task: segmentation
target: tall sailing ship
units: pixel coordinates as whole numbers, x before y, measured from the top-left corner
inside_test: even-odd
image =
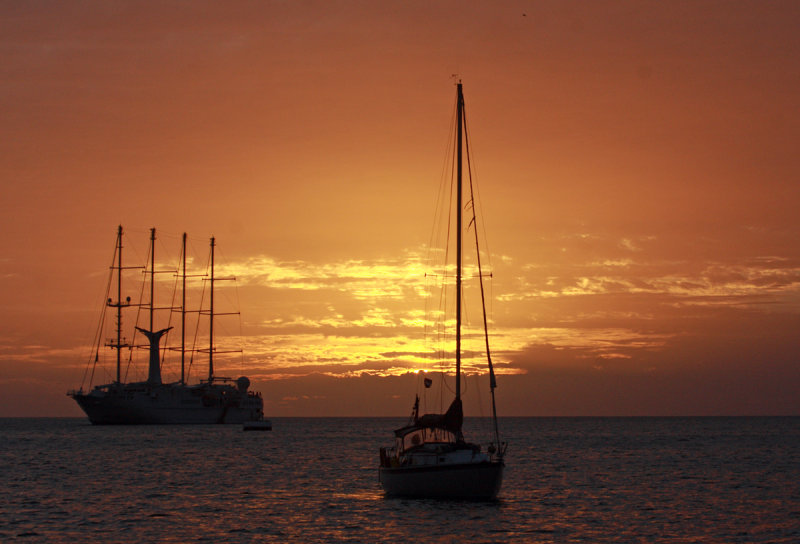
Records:
[[[219,353],[214,344],[214,295],[215,281],[226,278],[216,278],[214,272],[215,239],[211,237],[208,282],[208,308],[194,311],[208,317],[209,347],[198,350],[186,349],[186,260],[186,233],[183,234],[181,268],[177,275],[181,282],[181,303],[179,307],[165,309],[181,313],[180,345],[181,369],[180,380],[166,384],[162,379],[161,340],[173,326],[157,330],[154,326],[155,298],[155,229],[151,229],[149,267],[123,266],[123,230],[121,225],[117,232],[115,250],[104,311],[89,367],[93,377],[103,346],[116,351],[116,379],[109,383],[95,386],[86,391],[82,388],[66,393],[78,403],[93,424],[245,424],[251,422],[263,422],[263,400],[260,393],[249,391],[250,380],[245,376],[234,379],[217,376],[214,370],[214,356]],[[133,304],[130,295],[123,300],[123,270],[144,267],[146,279],[149,275],[149,301],[143,304]],[[131,355],[136,348],[146,348],[149,353],[147,380],[124,382],[122,370],[124,349]],[[136,307],[147,310],[149,321],[147,328],[136,325],[135,329],[147,342],[136,344],[137,334],[133,334],[134,341],[128,342],[123,331],[123,310]],[[186,354],[195,351],[207,353],[207,377],[194,384],[187,383]],[[113,309],[115,313],[115,337],[102,343],[105,309]]]
[[[454,398],[445,413],[419,414],[419,396],[417,396],[411,418],[407,425],[395,431],[395,445],[380,449],[379,480],[388,496],[449,499],[495,499],[500,489],[504,466],[504,456],[507,444],[500,441],[495,400],[496,381],[489,346],[488,323],[478,241],[475,206],[470,175],[468,208],[472,210],[469,226],[475,231],[476,258],[480,288],[486,356],[492,407],[493,440],[485,450],[480,445],[466,441],[463,433],[462,374],[463,224],[464,199],[463,160],[466,137],[466,120],[462,83],[457,82],[455,146],[455,212],[456,249],[455,382]]]

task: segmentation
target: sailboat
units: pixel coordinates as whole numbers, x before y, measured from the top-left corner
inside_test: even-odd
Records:
[[[418,498],[487,500],[495,499],[501,487],[504,465],[504,456],[507,444],[500,442],[495,401],[496,381],[489,348],[488,323],[486,313],[483,280],[480,270],[480,254],[477,250],[477,230],[474,204],[470,224],[476,231],[476,247],[490,388],[494,434],[494,440],[485,450],[479,445],[466,441],[462,432],[463,422],[461,363],[463,251],[463,153],[466,128],[463,88],[460,80],[457,84],[456,134],[456,271],[455,390],[452,402],[444,413],[419,414],[419,396],[415,401],[411,417],[407,425],[394,431],[395,446],[380,448],[379,480],[388,496]]]
[[[214,345],[214,283],[226,278],[215,278],[214,267],[215,238],[211,238],[210,249],[209,308],[195,311],[208,316],[209,342],[207,349],[195,350],[208,354],[208,371],[206,379],[191,385],[187,383],[186,354],[191,351],[186,346],[186,234],[182,238],[182,270],[177,274],[182,281],[182,300],[179,308],[181,319],[181,344],[179,348],[181,359],[181,373],[179,382],[164,383],[161,372],[160,341],[172,327],[156,330],[154,326],[155,298],[155,229],[150,229],[150,267],[123,266],[123,228],[118,226],[114,256],[105,307],[115,310],[115,337],[103,343],[102,326],[105,320],[103,315],[90,364],[92,378],[103,346],[116,351],[116,379],[110,383],[98,385],[87,391],[82,388],[68,392],[86,414],[92,424],[240,424],[262,421],[261,426],[270,424],[263,417],[263,400],[259,392],[249,391],[250,380],[244,376],[234,379],[217,376],[214,371],[214,355],[220,353]],[[130,350],[143,346],[149,350],[148,374],[146,381],[122,382],[122,350]],[[145,277],[149,276],[149,302],[141,305],[132,303],[130,295],[123,300],[123,270],[144,267]],[[145,307],[149,315],[149,328],[135,326],[136,330],[147,340],[147,344],[137,345],[123,337],[123,309]],[[116,299],[113,295],[112,287],[116,287]]]

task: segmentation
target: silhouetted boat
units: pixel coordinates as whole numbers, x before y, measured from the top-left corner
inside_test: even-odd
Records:
[[[163,383],[161,375],[160,340],[172,327],[155,331],[153,326],[155,272],[155,229],[151,229],[150,267],[124,267],[122,257],[122,226],[117,234],[114,259],[109,280],[106,307],[116,309],[116,338],[106,341],[105,346],[116,351],[116,381],[85,391],[81,388],[67,393],[78,403],[93,424],[241,424],[252,421],[263,422],[263,402],[260,393],[249,391],[250,381],[246,376],[235,380],[216,376],[214,372],[214,355],[218,353],[214,345],[214,282],[220,280],[214,276],[214,259],[215,239],[211,238],[209,289],[209,309],[197,311],[208,315],[209,333],[208,349],[197,350],[208,354],[208,378],[192,385],[186,384],[185,357],[187,350],[185,344],[186,306],[186,234],[183,235],[182,270],[178,275],[182,280],[181,327],[181,377],[177,383]],[[123,308],[143,305],[132,304],[130,297],[122,300],[122,271],[129,268],[145,268],[145,275],[149,274],[150,300],[145,306],[149,311],[149,328],[135,327],[148,341],[148,345],[140,346],[128,342],[123,335]],[[146,381],[123,383],[121,376],[122,350],[137,347],[149,347],[148,377]],[[102,345],[104,317],[101,317],[101,324],[90,364],[93,376]],[[112,296],[111,287],[116,286],[116,301]]]
[[[462,434],[463,414],[461,394],[462,232],[463,191],[462,176],[462,159],[466,125],[462,83],[457,84],[456,129],[456,230],[457,236],[456,269],[455,397],[445,413],[419,415],[419,397],[416,398],[411,418],[407,425],[395,431],[395,446],[380,449],[379,479],[388,496],[421,498],[464,499],[495,499],[501,487],[506,444],[500,442],[497,421],[495,398],[496,381],[490,354],[487,321],[479,252],[477,246],[477,231],[475,209],[473,204],[471,223],[476,232],[476,248],[481,297],[494,431],[494,441],[484,452],[479,445],[467,442]]]
[[[262,420],[258,421],[245,421],[243,424],[243,431],[265,431],[272,430],[272,426],[271,421],[267,420]]]

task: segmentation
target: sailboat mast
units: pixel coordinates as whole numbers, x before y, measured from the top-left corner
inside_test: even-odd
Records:
[[[151,241],[150,254],[151,259],[150,266],[150,272],[151,276],[150,281],[150,296],[149,319],[149,330],[154,332],[154,285],[155,271],[154,264],[155,260],[154,256],[155,248],[155,228],[151,228],[151,232],[150,243]]]
[[[187,236],[184,231],[182,238],[182,291],[181,314],[181,378],[180,382],[183,386],[185,383],[185,331],[186,309],[186,240]]]
[[[111,269],[117,271],[117,298],[115,302],[112,297],[107,300],[107,306],[116,308],[116,340],[111,339],[104,345],[117,350],[116,361],[116,383],[121,383],[121,349],[124,347],[130,347],[130,344],[124,342],[122,335],[122,308],[130,306],[130,297],[126,297],[125,303],[122,300],[122,271],[125,269],[122,264],[122,239],[123,229],[121,225],[118,228],[115,252],[116,252],[116,265],[112,264]],[[130,268],[142,268],[140,267],[127,267]]]
[[[462,277],[462,198],[462,134],[464,102],[462,85],[459,81],[457,85],[457,230],[457,254],[456,259],[457,263],[456,286],[456,386],[455,395],[456,399],[460,399],[461,393],[461,382],[460,378],[461,358]]]
[[[122,276],[122,236],[123,230],[120,224],[118,228],[117,245],[117,253],[118,261],[117,266],[118,276],[117,289],[118,293],[116,306],[117,310],[117,340],[116,345],[117,349],[116,358],[116,382],[121,384],[121,358],[122,336],[122,305],[121,298]]]
[[[209,322],[209,374],[208,379],[210,383],[213,379],[213,333],[214,311],[214,258],[215,238],[212,236],[210,246],[211,246],[210,267],[210,299]]]

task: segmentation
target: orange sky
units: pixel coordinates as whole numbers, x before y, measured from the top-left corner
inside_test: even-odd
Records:
[[[494,277],[491,303],[501,415],[800,414],[800,217],[800,155],[795,150],[800,132],[800,6],[795,2],[178,2],[105,2],[8,2],[0,5],[0,180],[0,416],[80,416],[80,410],[64,392],[80,385],[118,223],[144,255],[148,228],[159,228],[165,261],[176,259],[177,236],[185,229],[200,249],[215,234],[227,267],[237,275],[248,374],[265,396],[267,415],[406,415],[413,401],[416,378],[399,374],[424,362],[424,264],[454,101],[453,73],[462,76]]]

